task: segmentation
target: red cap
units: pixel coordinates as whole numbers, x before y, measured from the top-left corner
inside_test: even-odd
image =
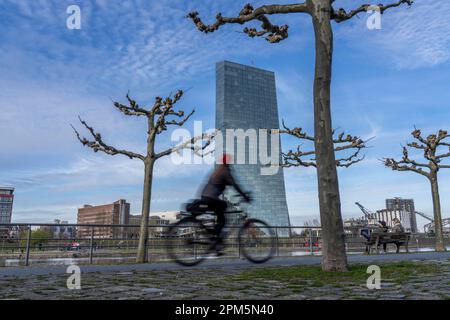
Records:
[[[224,154],[222,155],[221,164],[229,164],[232,160],[232,159],[231,155],[227,154]]]

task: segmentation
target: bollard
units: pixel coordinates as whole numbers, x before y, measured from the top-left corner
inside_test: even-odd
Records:
[[[29,259],[30,247],[31,237],[32,229],[31,231],[31,226],[28,226],[28,233],[26,247],[26,256],[25,265],[28,266],[29,264]]]
[[[90,246],[90,256],[89,258],[90,264],[93,264],[93,251],[94,235],[94,227],[91,227],[91,231]]]
[[[310,233],[309,231],[309,242],[310,250],[310,254],[313,255],[313,251],[312,240],[312,229],[309,229]]]
[[[197,241],[195,241],[194,244],[194,259],[197,260]],[[196,240],[195,237],[195,231],[194,234],[194,240]]]
[[[146,262],[149,262],[149,254],[148,245],[150,229],[148,226],[147,231],[145,242],[145,246],[144,247],[145,253],[144,253],[146,258]]]
[[[279,254],[279,249],[278,234],[278,228],[275,228],[276,240],[276,255],[278,258]]]
[[[240,260],[241,256],[241,240],[240,242],[239,238],[237,238],[238,253],[238,257]]]

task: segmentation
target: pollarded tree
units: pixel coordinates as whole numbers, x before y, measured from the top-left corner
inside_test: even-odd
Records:
[[[358,136],[346,135],[345,132],[341,132],[337,136],[333,138],[334,150],[336,152],[352,151],[351,153],[339,158],[335,159],[336,167],[345,167],[347,168],[363,160],[365,156],[360,155],[362,149],[367,148],[366,144],[368,140],[365,141]],[[318,167],[314,150],[303,150],[299,144],[295,151],[291,149],[286,153],[282,153],[282,157],[283,161],[281,165],[283,167]],[[291,129],[286,126],[283,121],[282,125],[284,129],[278,131],[282,134],[287,134],[308,142],[314,143],[315,139],[314,137],[307,134],[303,129],[298,127]],[[310,158],[305,161],[304,157]],[[333,137],[335,132],[333,129]]]
[[[175,146],[159,152],[154,151],[158,135],[162,134],[170,125],[179,126],[183,126],[194,113],[194,109],[187,115],[181,110],[174,110],[175,104],[180,100],[183,95],[183,91],[179,90],[173,97],[168,97],[164,99],[160,97],[156,97],[153,106],[149,108],[141,107],[132,99],[127,94],[128,105],[124,105],[118,102],[114,102],[114,107],[126,115],[131,116],[142,116],[146,118],[147,122],[147,150],[145,155],[125,150],[118,149],[105,143],[100,133],[98,133],[83,120],[79,118],[80,122],[90,133],[93,139],[91,140],[81,137],[78,131],[72,126],[76,134],[79,141],[84,145],[92,149],[96,152],[100,151],[110,155],[115,155],[119,154],[124,155],[132,159],[140,159],[144,164],[144,173],[143,196],[141,219],[139,243],[136,262],[142,263],[147,261],[147,251],[148,227],[151,199],[152,185],[154,165],[157,160],[163,157],[182,150],[183,149],[190,149],[199,156],[203,156],[203,152],[210,144],[215,134],[203,134],[200,136],[192,138]]]
[[[427,138],[423,138],[421,130],[415,129],[411,134],[416,141],[409,143],[403,149],[403,156],[401,160],[397,161],[391,158],[384,159],[385,166],[397,171],[408,171],[417,173],[423,175],[430,181],[432,194],[434,218],[436,241],[435,245],[436,251],[445,251],[441,213],[441,209],[438,182],[438,173],[440,169],[450,169],[450,165],[446,165],[441,163],[445,158],[450,158],[450,143],[446,139],[450,137],[447,131],[441,130],[436,134],[430,134]],[[423,151],[424,162],[417,161],[410,158],[408,147],[414,149]],[[442,147],[449,149],[446,153],[439,153]]]
[[[332,125],[330,103],[330,88],[332,71],[333,37],[332,21],[339,23],[346,21],[363,12],[374,10],[374,6],[366,4],[348,12],[342,8],[335,10],[333,6],[334,0],[307,0],[302,3],[265,5],[255,9],[251,4],[246,4],[237,17],[224,17],[220,13],[216,15],[216,22],[210,25],[204,24],[196,11],[189,13],[188,17],[193,21],[200,32],[208,33],[216,31],[225,24],[244,24],[251,21],[261,22],[261,29],[246,28],[242,31],[251,37],[265,37],[268,42],[276,43],[288,38],[288,25],[280,26],[271,23],[268,16],[278,14],[301,13],[311,15],[315,36],[315,71],[313,95],[314,109],[315,150],[317,167],[319,204],[324,247],[323,245],[322,269],[326,271],[347,271],[347,259],[345,251],[345,238],[341,213],[341,207],[332,133]],[[405,4],[410,5],[414,2],[411,0],[398,0],[393,3],[386,5],[379,4],[376,9],[382,14],[387,10]]]

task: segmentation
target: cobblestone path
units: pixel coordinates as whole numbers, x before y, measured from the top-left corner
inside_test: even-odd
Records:
[[[124,272],[104,271],[84,273],[81,265],[81,290],[68,290],[66,284],[69,274],[30,275],[14,276],[8,275],[0,277],[0,299],[7,299],[293,299],[297,300],[310,299],[450,299],[450,259],[425,261],[413,261],[406,264],[398,263],[379,264],[381,271],[381,290],[369,290],[366,285],[366,280],[370,275],[365,272],[369,264],[351,265],[351,275],[322,275],[319,266],[266,267],[247,269],[234,269],[217,267],[170,270],[132,270]]]

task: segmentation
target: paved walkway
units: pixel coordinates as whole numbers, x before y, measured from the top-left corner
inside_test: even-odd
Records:
[[[321,256],[301,256],[299,257],[275,258],[263,264],[253,264],[243,259],[210,259],[197,266],[188,268],[179,265],[175,263],[158,263],[136,264],[100,265],[81,265],[82,273],[98,272],[122,272],[131,271],[162,270],[197,269],[221,267],[221,268],[238,269],[284,266],[309,265],[320,265],[321,261]],[[348,259],[349,263],[364,263],[379,262],[402,261],[425,260],[437,260],[450,259],[450,252],[425,252],[423,253],[412,253],[368,255],[348,255]],[[65,274],[68,266],[40,266],[39,265],[26,267],[0,267],[0,278],[3,276],[44,275],[49,274]]]
[[[361,256],[349,256],[350,265],[358,265],[360,269],[352,271],[352,278],[342,278],[346,281],[321,274],[317,277],[317,267],[320,263],[320,257],[303,257],[284,259],[275,259],[263,265],[256,265],[240,260],[210,260],[199,266],[191,268],[185,268],[172,263],[162,263],[138,265],[105,265],[81,266],[81,290],[68,290],[66,267],[40,267],[0,268],[0,298],[5,299],[245,299],[450,299],[450,253],[419,253],[417,254],[396,254]],[[372,264],[379,264],[382,270],[382,290],[369,290],[366,286],[366,267]],[[410,275],[398,273],[389,273],[389,267],[382,264],[398,262],[413,264],[414,268],[405,269]]]

